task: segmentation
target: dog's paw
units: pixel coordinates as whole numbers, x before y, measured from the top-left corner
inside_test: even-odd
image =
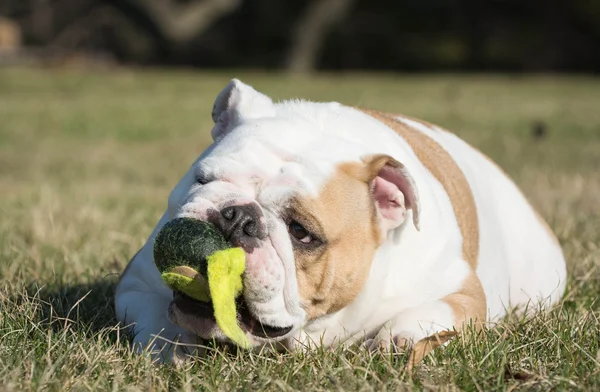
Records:
[[[413,345],[413,338],[406,336],[408,335],[399,334],[394,336],[390,335],[388,331],[378,333],[375,337],[374,337],[363,342],[362,346],[370,352],[372,353],[379,352],[388,354],[389,353],[400,353],[409,350]]]
[[[176,347],[173,353],[169,359],[169,362],[178,367],[188,364],[192,360],[204,356],[206,352],[206,348],[202,346],[180,346]]]
[[[160,336],[152,336],[150,340],[146,337],[140,339],[139,335],[134,338],[133,345],[133,351],[140,355],[147,355],[153,363],[162,364],[172,364],[176,366],[180,366],[187,363],[190,359],[204,355],[205,347],[199,345],[196,338],[184,335],[172,340],[165,339]]]

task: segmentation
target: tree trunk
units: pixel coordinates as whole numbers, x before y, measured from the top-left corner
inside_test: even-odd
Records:
[[[178,3],[171,0],[130,0],[130,2],[148,15],[156,24],[166,39],[177,45],[185,45],[199,35],[222,17],[236,10],[241,4],[243,0],[211,0],[191,1],[184,4]]]
[[[300,17],[295,27],[293,34],[291,47],[287,57],[286,67],[289,71],[296,72],[310,72],[315,70],[320,53],[323,48],[327,33],[333,26],[341,21],[347,14],[355,0],[313,0],[306,8],[304,13]]]

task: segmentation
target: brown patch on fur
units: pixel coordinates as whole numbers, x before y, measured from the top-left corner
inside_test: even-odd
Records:
[[[454,331],[443,331],[420,340],[413,346],[407,365],[407,371],[412,371],[415,365],[419,364],[430,352],[437,348],[443,346],[447,342],[451,340],[459,334]]]
[[[443,331],[420,340],[414,344],[409,358],[408,369],[410,371],[424,359],[430,352],[439,347],[457,335],[471,323],[475,330],[481,330],[485,324],[487,308],[483,288],[475,272],[471,270],[471,273],[463,283],[463,287],[457,292],[449,295],[441,299],[445,302],[452,308],[455,319],[454,326],[455,331]]]
[[[391,118],[398,117],[399,117],[412,121],[416,122],[429,128],[434,131],[441,131],[451,133],[450,131],[437,125],[431,123],[421,119],[405,115],[394,114],[386,113],[381,113]]]
[[[452,308],[455,319],[455,329],[459,331],[464,328],[466,322],[473,322],[478,328],[482,326],[486,319],[487,307],[485,293],[476,272],[477,263],[479,252],[479,231],[477,210],[473,194],[465,176],[449,153],[438,143],[430,137],[419,131],[403,123],[387,114],[371,110],[359,109],[380,121],[395,131],[409,144],[420,161],[440,182],[447,194],[452,204],[462,237],[462,255],[471,267],[471,273],[464,281],[460,290],[441,299]],[[417,121],[432,128],[438,128],[433,126],[419,120]],[[436,347],[428,342],[424,343],[426,347]],[[419,354],[419,358],[423,358],[426,354]]]
[[[376,209],[371,197],[365,166],[357,163],[340,165],[337,171],[325,185],[318,198],[297,201],[296,212],[305,217],[309,211],[311,216],[318,216],[322,232],[326,237],[327,244],[315,249],[299,246],[294,249],[300,298],[310,320],[341,309],[349,304],[359,293],[368,277],[374,253],[383,240],[376,217]]]
[[[462,284],[462,288],[457,292],[444,297],[442,300],[448,304],[452,309],[455,316],[455,327],[458,332],[465,327],[465,323],[472,322],[474,327],[478,330],[482,328],[487,316],[487,308],[484,291],[480,281],[475,272],[473,270]]]
[[[360,110],[385,124],[396,132],[409,144],[420,161],[436,178],[440,182],[450,199],[463,239],[463,256],[474,269],[477,264],[479,245],[479,232],[477,212],[474,198],[465,176],[449,153],[433,139],[384,113],[372,110],[360,109]]]

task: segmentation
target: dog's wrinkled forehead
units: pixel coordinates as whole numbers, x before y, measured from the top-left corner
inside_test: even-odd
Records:
[[[211,132],[215,143],[200,160],[205,167],[217,166],[226,170],[228,164],[233,165],[231,170],[244,178],[252,178],[265,180],[279,176],[287,170],[298,172],[294,174],[313,183],[318,183],[331,176],[335,170],[334,165],[339,162],[357,159],[356,146],[345,146],[343,141],[334,137],[323,131],[326,126],[330,130],[332,122],[322,117],[323,113],[334,118],[341,105],[334,103],[327,103],[327,110],[316,110],[311,104],[304,102],[295,102],[291,106],[288,101],[276,104],[268,96],[237,80],[233,79],[216,97],[211,115],[215,124]]]
[[[345,146],[335,151],[324,147],[332,144],[323,142],[329,137],[320,132],[310,122],[273,118],[248,121],[240,124],[217,142],[209,152],[195,163],[196,176],[211,179],[222,179],[236,184],[253,183],[259,186],[265,185],[274,186],[278,185],[291,187],[306,194],[316,196],[325,182],[334,174],[338,163],[351,159],[352,146]],[[340,141],[331,141],[338,146]]]

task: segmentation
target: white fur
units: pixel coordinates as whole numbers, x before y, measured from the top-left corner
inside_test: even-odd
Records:
[[[248,256],[244,294],[254,316],[269,325],[278,326],[294,325],[293,331],[280,339],[290,347],[305,347],[311,343],[328,345],[390,335],[414,340],[451,327],[454,319],[451,308],[440,299],[457,291],[471,270],[462,256],[462,239],[452,205],[442,186],[417,158],[408,144],[384,124],[357,110],[334,103],[291,101],[274,104],[269,98],[234,79],[217,98],[213,112],[215,143],[195,162],[170,195],[168,208],[152,235],[123,275],[116,293],[117,318],[125,324],[134,323],[135,343],[146,346],[156,334],[192,345],[196,337],[168,321],[165,311],[172,294],[164,285],[153,262],[152,245],[154,237],[163,224],[176,217],[187,216],[205,219],[209,208],[219,209],[232,204],[258,203],[270,233],[255,254]],[[281,215],[283,207],[291,195],[315,196],[340,162],[357,161],[368,154],[387,154],[401,162],[413,179],[418,192],[420,231],[407,218],[400,227],[388,232],[388,240],[378,249],[366,284],[355,300],[340,311],[308,322],[299,298],[291,243]],[[550,303],[556,302],[565,290],[566,270],[562,253],[517,188],[501,171],[478,152],[450,133],[431,129],[413,121],[402,119],[407,124],[435,139],[450,153],[466,176],[475,197],[481,233],[478,273],[488,300],[488,314],[494,319],[505,314],[505,308],[548,298]],[[214,325],[200,334],[204,337],[225,338]],[[195,182],[201,173],[218,179],[202,187]],[[257,347],[269,341],[248,335],[251,341]],[[153,348],[163,347],[155,342]]]
[[[507,308],[530,305],[534,307],[541,305],[545,307],[556,302],[564,293],[566,282],[566,265],[561,249],[555,241],[548,233],[523,195],[515,185],[498,167],[476,150],[453,134],[442,131],[434,131],[426,126],[411,120],[403,119],[405,123],[426,134],[442,145],[453,157],[465,175],[474,194],[478,212],[480,235],[480,250],[477,273],[485,290],[490,320],[504,316]]]

